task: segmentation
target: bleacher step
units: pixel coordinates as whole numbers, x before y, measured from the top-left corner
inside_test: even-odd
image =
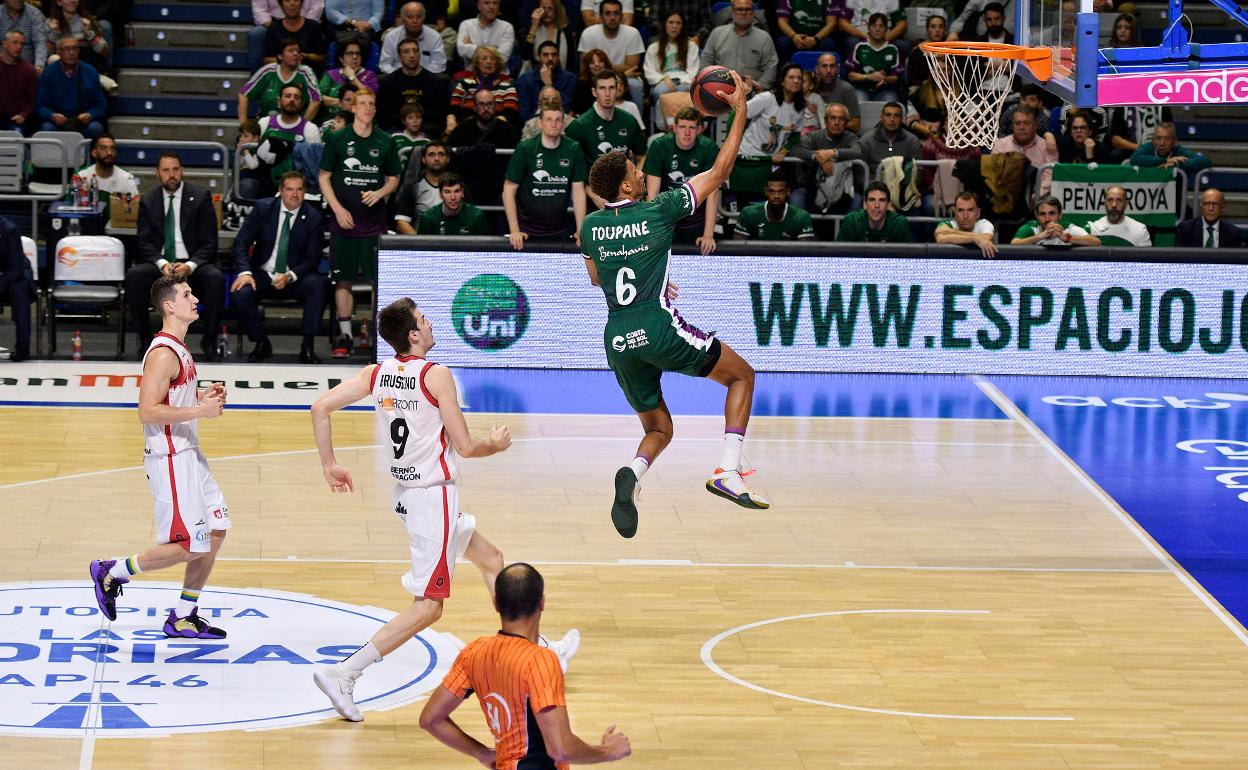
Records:
[[[189,121],[173,118],[137,116],[123,116],[115,117],[110,120],[110,129],[117,138],[140,139],[156,139],[174,141],[211,141],[222,142],[228,147],[233,146],[236,138],[238,122],[233,114],[226,118]]]
[[[133,38],[132,48],[143,48],[175,50],[180,49],[215,49],[224,51],[247,52],[247,35],[249,27],[239,24],[220,25],[216,24],[196,24],[192,26],[171,26],[167,23],[131,23],[128,28]]]
[[[242,70],[195,71],[191,70],[134,68],[121,70],[118,76],[119,92],[122,96],[152,95],[159,96],[184,96],[213,97],[225,99],[236,99],[239,88],[246,82],[247,74]]]
[[[134,22],[170,22],[177,23],[242,24],[253,25],[253,16],[250,5],[231,5],[203,2],[189,3],[167,2],[157,3],[140,3],[135,5],[131,12],[130,20]]]
[[[220,169],[184,166],[183,171],[183,180],[205,188],[215,195],[224,195],[226,191],[226,181],[223,177]],[[143,167],[127,167],[127,170],[136,175],[142,193],[158,184],[154,167]]]
[[[139,48],[124,48],[117,51],[114,57],[114,64],[121,68],[167,68],[220,70],[225,69],[246,69],[247,51],[225,51],[213,49],[184,49],[178,50]]]
[[[151,95],[147,96],[130,96],[118,95],[112,99],[113,110],[117,113],[125,115],[182,116],[189,118],[223,118],[237,115],[238,103],[237,97],[223,98],[218,97],[172,96]]]

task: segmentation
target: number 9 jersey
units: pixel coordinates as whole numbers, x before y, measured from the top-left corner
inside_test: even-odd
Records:
[[[371,389],[375,401],[378,426],[386,451],[390,475],[402,486],[420,488],[451,484],[457,480],[457,455],[449,443],[436,400],[425,385],[425,376],[436,364],[419,357],[400,355],[382,362],[373,370]]]

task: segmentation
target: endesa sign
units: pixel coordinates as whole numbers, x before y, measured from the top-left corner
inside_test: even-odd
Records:
[[[1097,98],[1100,106],[1152,104],[1227,104],[1248,102],[1248,68],[1233,69],[1144,73],[1100,76],[1097,85]]]

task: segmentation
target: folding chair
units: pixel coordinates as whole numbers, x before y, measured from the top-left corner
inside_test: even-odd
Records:
[[[76,132],[54,131],[38,131],[30,138],[37,139],[50,139],[60,142],[65,151],[64,156],[58,148],[44,144],[30,144],[30,161],[32,169],[32,177],[28,187],[30,193],[37,194],[55,194],[63,191],[61,180],[63,168],[67,179],[71,178],[74,172],[86,165],[87,153],[90,143],[83,135]]]
[[[117,357],[121,358],[124,353],[125,321],[125,251],[120,240],[107,236],[70,236],[59,240],[54,265],[54,283],[49,298],[48,307],[49,353],[55,355],[58,305],[70,305],[93,309],[91,313],[74,314],[74,317],[95,317],[106,321],[105,309],[115,303],[117,307]]]

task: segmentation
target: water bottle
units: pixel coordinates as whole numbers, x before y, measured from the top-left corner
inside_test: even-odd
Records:
[[[89,191],[89,203],[93,210],[99,201],[99,189],[97,177],[93,176],[90,178]]]
[[[219,333],[217,340],[217,355],[218,359],[223,360],[227,358],[229,354],[229,334],[227,324],[222,324]]]
[[[82,340],[80,331],[76,330],[71,340],[72,348],[72,360],[77,361],[82,361]]]
[[[71,179],[70,198],[70,205],[75,207],[79,205],[80,201],[80,191],[82,184],[82,180],[79,174],[74,174]]]
[[[367,321],[363,321],[360,325],[358,336],[356,343],[356,348],[366,349],[370,348],[372,341],[368,329]]]

